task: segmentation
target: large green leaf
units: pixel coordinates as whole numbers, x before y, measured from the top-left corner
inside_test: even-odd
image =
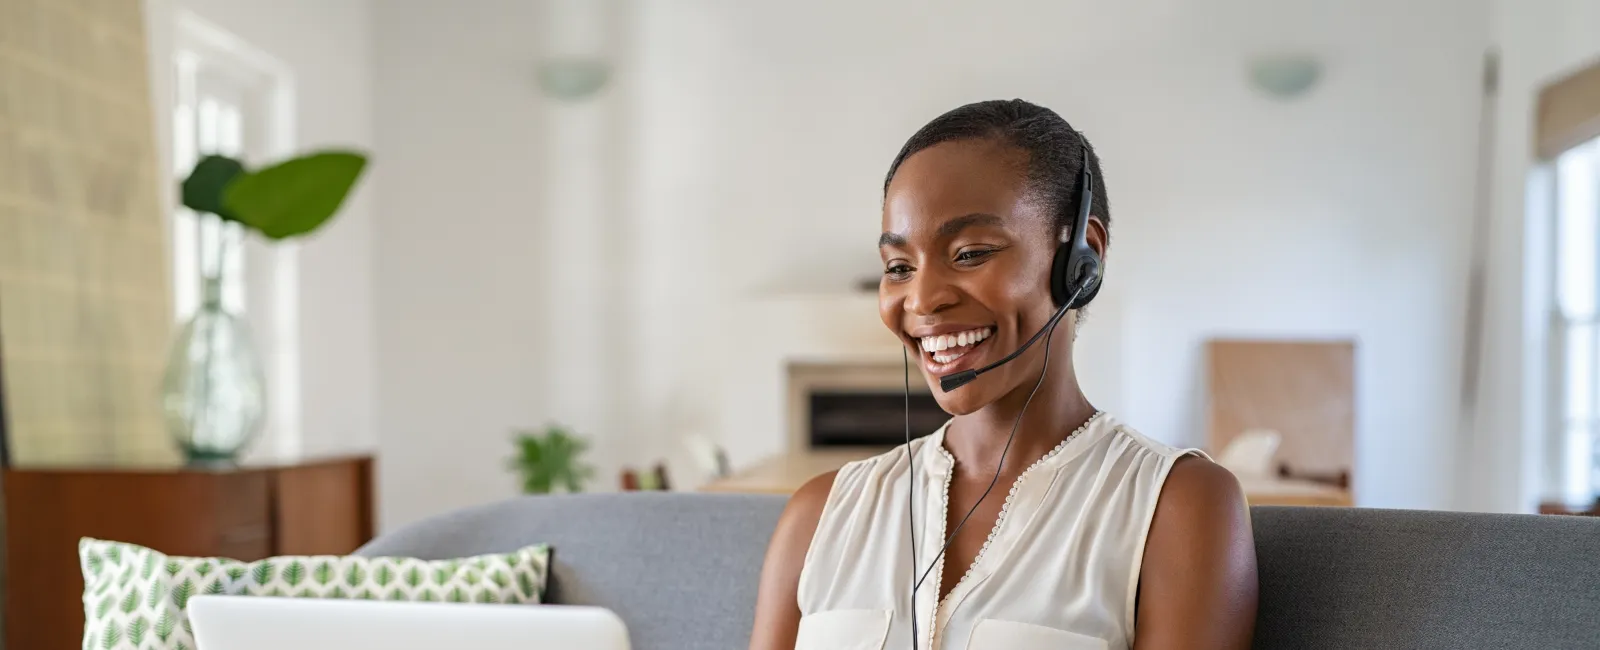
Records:
[[[235,220],[233,213],[225,206],[224,198],[225,192],[233,181],[244,173],[243,165],[236,160],[221,155],[210,155],[201,159],[181,186],[181,197],[184,206],[196,211],[215,214],[224,219]]]
[[[340,151],[327,151],[294,158],[266,168],[239,176],[224,189],[223,204],[238,220],[270,239],[279,240],[306,234],[317,229],[337,212],[364,170],[367,160],[359,153]]]

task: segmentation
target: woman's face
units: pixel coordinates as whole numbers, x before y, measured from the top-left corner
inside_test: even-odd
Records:
[[[880,284],[880,314],[884,323],[912,351],[943,410],[958,415],[972,413],[1038,377],[1042,345],[1036,345],[1027,355],[946,394],[938,386],[938,378],[959,371],[979,368],[1005,356],[1045,325],[1054,312],[1048,280],[1056,245],[1049,210],[1026,191],[1026,152],[992,139],[970,139],[945,142],[925,149],[904,160],[886,191],[879,251],[886,270]],[[1070,341],[1071,317],[1058,325],[1060,337]]]

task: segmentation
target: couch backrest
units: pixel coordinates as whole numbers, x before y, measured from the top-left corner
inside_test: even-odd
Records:
[[[1255,648],[1600,648],[1600,518],[1363,509],[1258,507],[1252,509],[1261,592]]]
[[[1359,509],[1258,507],[1253,509],[1261,588],[1255,648],[1323,648],[1600,647],[1600,519]],[[521,498],[440,516],[385,535],[358,552],[367,555],[398,555],[436,559],[506,551],[542,541],[555,547],[551,595],[553,602],[608,606],[628,623],[635,650],[745,649],[752,621],[756,585],[765,548],[785,499],[770,496],[651,493]]]
[[[549,596],[553,603],[605,606],[626,621],[634,650],[746,649],[751,628],[757,583],[765,548],[787,498],[771,496],[635,492],[520,498],[438,516],[379,537],[356,553],[442,559],[513,550],[534,543],[549,543],[554,550]]]

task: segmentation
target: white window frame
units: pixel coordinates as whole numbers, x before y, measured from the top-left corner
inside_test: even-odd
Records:
[[[177,8],[173,13],[173,46],[170,64],[175,78],[172,114],[174,182],[181,181],[195,163],[179,140],[184,119],[194,119],[197,110],[195,86],[202,73],[222,75],[249,95],[247,110],[258,115],[247,124],[239,157],[248,167],[280,159],[295,151],[294,80],[289,67],[261,49],[188,11]],[[267,415],[261,440],[247,452],[246,460],[295,457],[302,449],[298,317],[298,243],[272,243],[238,232],[242,245],[237,251],[235,269],[243,276],[224,280],[224,303],[242,312],[264,366]],[[198,302],[197,254],[186,231],[195,231],[193,215],[179,204],[170,217],[175,318],[184,319]]]
[[[1572,507],[1592,504],[1600,490],[1600,364],[1600,137],[1570,150],[1536,172],[1535,190],[1550,197],[1540,210],[1549,222],[1549,360],[1545,463],[1545,491]],[[1563,224],[1573,211],[1584,221],[1580,229],[1564,231]],[[1569,335],[1581,328],[1591,330],[1576,346]],[[1575,413],[1575,395],[1587,402],[1587,413]],[[1563,286],[1576,281],[1572,295],[1564,295]],[[1563,255],[1563,250],[1583,252],[1575,258]],[[1580,260],[1564,272],[1563,265],[1569,259]],[[1573,355],[1582,353],[1588,362],[1579,364]],[[1572,234],[1580,235],[1579,239],[1563,238]]]

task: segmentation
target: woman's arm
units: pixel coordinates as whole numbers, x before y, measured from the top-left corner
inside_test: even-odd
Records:
[[[780,517],[766,554],[758,590],[754,627],[749,650],[793,650],[801,614],[797,602],[798,580],[810,544],[837,472],[830,472],[811,479],[792,496]]]
[[[1148,536],[1139,580],[1134,649],[1139,650],[1178,648],[1247,650],[1250,646],[1255,622],[1258,589],[1254,541],[1246,502],[1236,478],[1224,468],[1204,458],[1187,457],[1175,463],[1162,490]]]

